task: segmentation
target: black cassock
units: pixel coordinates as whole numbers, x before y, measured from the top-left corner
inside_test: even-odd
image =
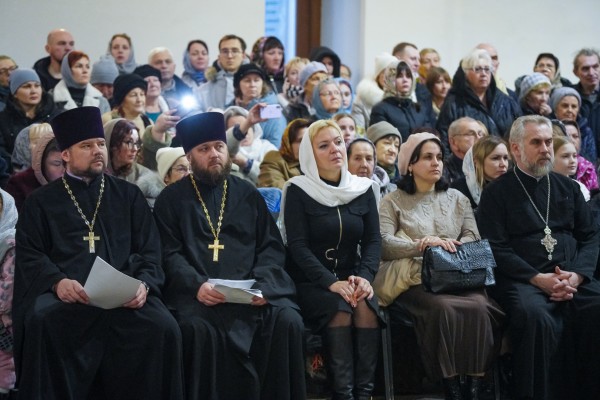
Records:
[[[514,393],[517,398],[530,397],[537,399],[583,399],[600,398],[600,283],[593,278],[599,247],[598,230],[578,185],[569,178],[553,173],[549,175],[551,189],[549,223],[553,238],[557,241],[550,261],[546,249],[542,244],[545,225],[527,197],[514,172],[510,171],[488,185],[483,192],[478,210],[478,225],[482,237],[489,239],[497,264],[496,275],[497,285],[489,291],[505,310],[509,319],[508,333],[512,350],[513,363]],[[556,264],[563,270],[577,272],[585,278],[571,301],[552,302],[547,295],[528,281],[538,273],[554,272]],[[546,218],[548,187],[548,177],[537,180],[516,168],[518,175],[542,216]]]
[[[140,190],[130,183],[105,175],[105,188],[94,229],[100,240],[95,242],[96,254],[90,254],[88,244],[83,238],[89,231],[60,179],[32,193],[25,203],[17,225],[15,275],[13,309],[14,313],[15,353],[20,399],[183,399],[183,384],[181,366],[181,335],[175,320],[159,298],[165,276],[160,267],[160,246],[159,235],[148,205]],[[147,283],[150,289],[146,304],[140,309],[119,308],[107,310],[87,305],[62,303],[52,291],[52,286],[65,277],[84,284],[97,255],[122,272]],[[97,203],[101,178],[97,177],[89,186],[80,180],[64,175],[83,212],[90,221]]]
[[[285,250],[278,230],[259,192],[249,183],[233,176],[227,177],[228,189],[219,240],[224,247],[218,254],[218,262],[213,261],[213,251],[207,247],[215,241],[205,214],[192,184],[191,176],[165,188],[156,201],[154,211],[163,244],[163,264],[166,274],[165,301],[176,317],[182,330],[187,399],[305,399],[303,344],[303,323],[293,299],[295,292],[294,284],[284,270]],[[233,279],[254,279],[269,304],[264,306],[229,304],[205,306],[196,299],[200,286],[210,278]],[[213,187],[196,182],[216,230],[223,192],[223,183]]]

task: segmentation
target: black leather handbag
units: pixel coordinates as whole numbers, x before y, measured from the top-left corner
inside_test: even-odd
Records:
[[[456,247],[456,253],[451,253],[438,246],[426,248],[423,255],[422,272],[422,283],[426,291],[434,293],[449,293],[482,288],[496,284],[493,269],[497,266],[487,239],[464,243]]]

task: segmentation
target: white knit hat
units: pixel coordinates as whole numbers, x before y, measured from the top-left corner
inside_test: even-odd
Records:
[[[393,55],[386,52],[384,52],[375,57],[375,78],[390,64],[394,61],[398,61],[398,59],[394,56]]]
[[[156,158],[158,174],[163,182],[170,169],[178,158],[185,156],[185,153],[183,147],[177,147],[173,148],[169,147],[165,147],[159,149],[156,154]]]

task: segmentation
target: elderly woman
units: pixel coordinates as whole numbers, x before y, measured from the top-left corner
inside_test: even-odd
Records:
[[[107,53],[111,55],[114,59],[120,74],[125,74],[132,73],[137,66],[135,61],[133,45],[132,44],[131,37],[125,33],[114,34],[109,42]]]
[[[537,72],[525,77],[521,82],[519,100],[522,110],[523,115],[531,115],[535,114],[544,116],[548,116],[552,113],[552,109],[549,103],[551,83],[547,76]]]
[[[502,138],[495,136],[484,136],[473,145],[467,152],[464,158],[462,168],[465,176],[452,182],[451,187],[457,189],[467,197],[470,201],[472,209],[476,211],[484,187],[490,182],[496,179],[507,172],[509,165],[510,158],[507,144]]]
[[[282,93],[284,84],[284,71],[285,61],[283,44],[276,36],[260,37],[255,43],[252,50],[251,61],[263,69],[268,82],[269,90],[277,94]]]
[[[348,171],[353,174],[360,177],[366,177],[378,183],[381,197],[397,189],[395,184],[390,182],[387,173],[381,167],[377,165],[377,159],[375,145],[368,139],[359,137],[351,141],[347,146]]]
[[[398,312],[408,313],[415,324],[417,339],[427,374],[433,379],[444,378],[447,400],[477,399],[480,382],[480,378],[492,363],[495,343],[494,332],[503,316],[502,312],[489,301],[484,289],[445,294],[425,292],[421,284],[421,267],[423,250],[429,246],[439,246],[452,253],[463,243],[479,239],[478,229],[468,199],[457,190],[449,189],[443,177],[443,146],[435,135],[423,132],[411,135],[401,148],[399,168],[403,178],[398,184],[398,189],[383,199],[380,208],[380,225],[382,240],[382,253],[380,267],[374,282],[375,291],[382,304],[389,305],[390,314]],[[465,375],[464,396],[461,386],[460,375]]]
[[[153,210],[155,200],[165,187],[178,181],[187,176],[190,172],[190,164],[182,147],[166,147],[158,150],[156,154],[156,160],[158,168],[156,173],[142,175],[138,181],[138,185]]]
[[[310,121],[306,119],[298,118],[289,123],[284,132],[279,150],[266,153],[261,164],[260,172],[258,178],[258,187],[272,187],[282,189],[285,183],[292,177],[301,175],[299,163],[299,147],[302,139],[307,132]]]
[[[403,140],[401,135],[397,128],[385,121],[381,121],[370,126],[367,131],[367,138],[375,145],[376,153],[377,165],[386,172],[387,178],[382,177],[383,184],[387,184],[394,181],[399,177],[397,165],[398,154]]]
[[[432,67],[428,72],[427,78],[425,84],[431,95],[433,112],[436,119],[436,121],[450,88],[451,89],[452,81],[447,71],[440,67]]]
[[[533,71],[541,73],[548,77],[551,82],[551,92],[558,88],[565,87],[571,87],[572,83],[568,79],[561,77],[559,60],[553,53],[540,53],[535,60]],[[522,81],[525,77],[525,75],[515,79],[515,91],[518,97]]]
[[[182,75],[182,80],[189,86],[194,89],[206,82],[205,72],[209,65],[209,53],[207,44],[202,40],[197,39],[189,41],[183,56],[183,63],[184,71]]]
[[[61,155],[61,152],[51,130],[42,135],[37,141],[31,153],[31,165],[24,170],[10,177],[6,186],[6,190],[12,195],[15,201],[17,209],[20,211],[27,197],[35,190],[63,176],[65,169]]]
[[[74,50],[65,55],[61,64],[61,69],[62,79],[50,92],[57,107],[63,110],[67,110],[83,106],[94,106],[99,108],[101,113],[105,113],[110,111],[110,106],[107,99],[103,96],[101,92],[91,85],[90,80],[91,74],[90,63],[88,55],[80,51]]]
[[[235,106],[228,107],[225,111],[224,115],[226,127],[228,130],[227,142],[232,162],[237,165],[244,176],[256,185],[258,181],[261,163],[268,152],[277,151],[277,147],[272,144],[268,140],[262,139],[262,129],[259,123],[258,113],[260,109],[260,105],[255,105],[249,112],[243,108]],[[241,140],[237,139],[234,132],[233,127],[237,127],[244,136]],[[231,146],[237,142],[237,146]]]
[[[255,64],[250,63],[242,65],[234,75],[234,92],[235,98],[232,105],[236,105],[244,108],[249,111],[255,104],[260,103],[279,106],[276,94],[270,91],[265,82],[265,76],[263,70]],[[263,133],[263,139],[268,140],[278,149],[286,124],[286,119],[282,114],[273,118],[265,119],[260,122]]]
[[[312,105],[315,111],[314,118],[317,119],[331,119],[333,115],[342,110],[342,100],[340,87],[336,81],[332,79],[326,79],[328,80],[321,81],[315,88],[313,95]]]
[[[373,391],[379,344],[378,304],[370,283],[377,269],[381,240],[379,233],[377,203],[379,196],[377,185],[369,179],[354,176],[347,171],[346,149],[339,126],[329,120],[320,120],[311,125],[300,146],[300,164],[304,175],[292,178],[283,189],[282,225],[286,236],[290,256],[288,270],[297,287],[297,299],[306,325],[316,332],[323,333],[325,340],[324,346],[334,399],[370,399]]]
[[[10,94],[7,101],[5,109],[0,113],[0,155],[6,162],[7,166],[11,166],[11,156],[17,135],[26,127],[34,123],[38,123],[47,122],[59,113],[51,97],[42,89],[40,78],[34,70],[30,69],[18,69],[12,72],[10,82]]]
[[[384,75],[384,96],[383,100],[375,105],[372,110],[370,120],[371,125],[381,121],[386,121],[398,129],[403,139],[405,141],[415,128],[426,126],[430,126],[430,117],[426,108],[417,103],[413,102],[412,97],[416,84],[410,66],[404,61],[394,61],[386,69]]]
[[[554,90],[550,99],[550,103],[556,119],[561,120],[567,120],[574,121],[578,124],[580,133],[580,155],[593,163],[597,163],[599,155],[598,152],[598,146],[597,133],[592,131],[588,121],[580,112],[582,103],[580,95],[578,91],[569,87],[562,87]]]
[[[448,146],[448,129],[450,124],[458,118],[467,116],[480,121],[485,125],[490,135],[504,136],[509,130],[513,121],[521,115],[521,110],[514,100],[496,88],[496,84],[493,78],[493,72],[492,59],[486,50],[478,49],[473,51],[463,59],[454,76],[451,90],[445,100],[439,115],[436,127],[442,135],[442,142],[444,146]]]
[[[108,151],[107,170],[109,174],[127,181],[134,184],[138,184],[138,181],[145,175],[153,172],[142,165],[137,163],[137,157],[141,144],[137,127],[132,122],[122,118],[116,118],[104,124],[104,128],[106,143]]]

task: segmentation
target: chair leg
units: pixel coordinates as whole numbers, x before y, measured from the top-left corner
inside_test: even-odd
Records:
[[[388,310],[380,306],[380,314],[386,325],[387,326],[381,328],[382,341],[383,365],[384,372],[385,394],[385,400],[394,400],[394,390],[392,354],[391,335],[391,327]]]

